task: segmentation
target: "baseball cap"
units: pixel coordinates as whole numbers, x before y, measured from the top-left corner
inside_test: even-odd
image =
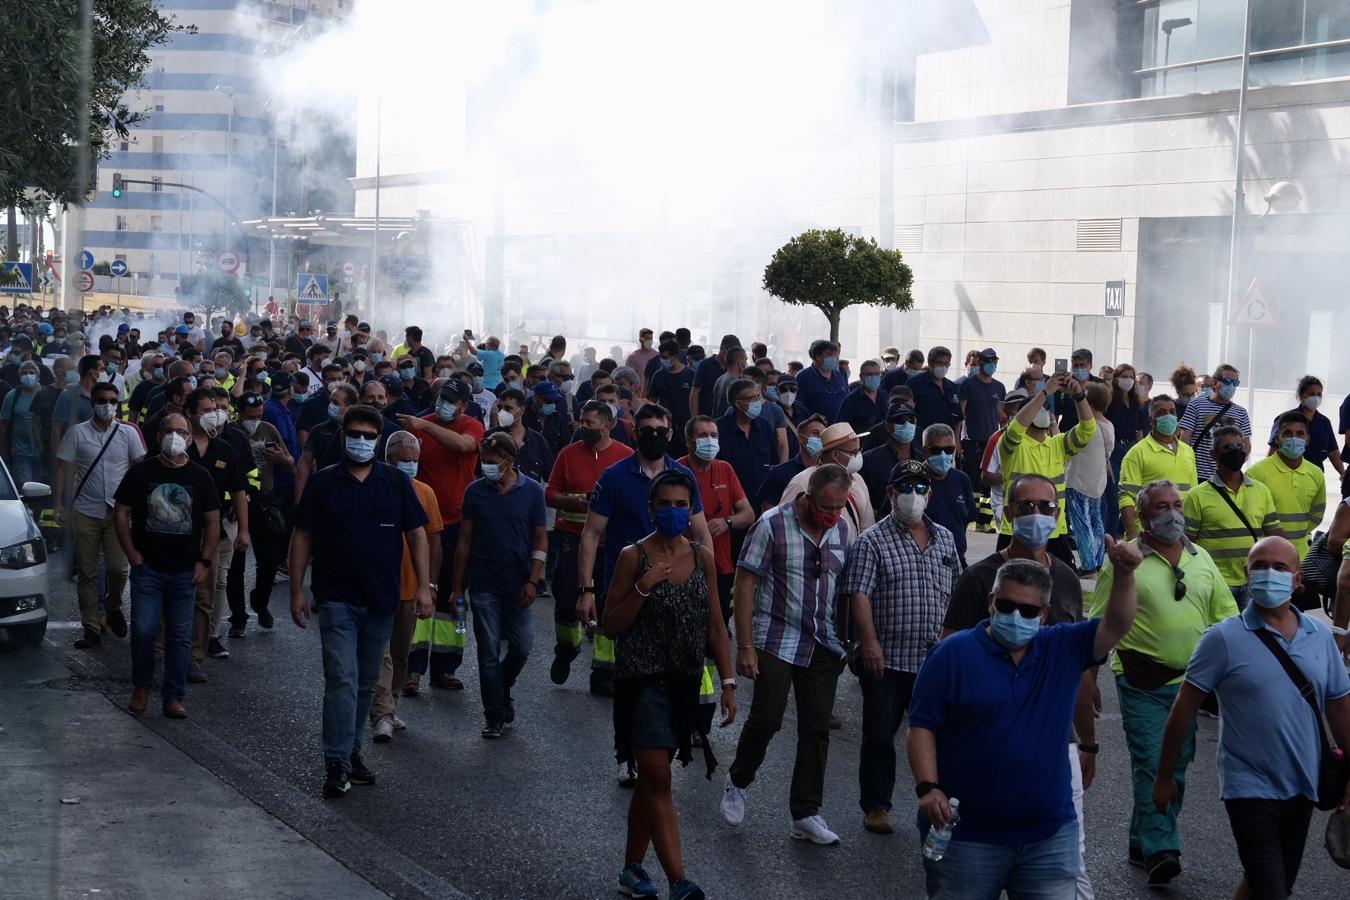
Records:
[[[377,379],[386,387],[387,391],[392,394],[401,396],[403,392],[400,377],[394,374],[388,374]]]
[[[979,358],[982,360],[992,360],[996,361],[999,359],[997,351],[992,348],[985,348],[979,352]]]
[[[120,334],[125,333],[129,333],[130,327],[128,323],[123,323],[118,326],[117,331]],[[47,327],[50,332],[50,326],[45,326],[45,322],[43,326],[39,326],[39,331],[43,327]]]
[[[175,327],[174,333],[177,334],[184,334],[182,335],[190,334],[190,328],[185,324],[180,324]]]
[[[271,387],[274,392],[282,392],[290,390],[293,384],[293,379],[289,372],[281,371],[271,376]]]
[[[1028,394],[1025,389],[1018,388],[1006,393],[1003,403],[1018,402],[1024,402],[1030,399]]]
[[[926,463],[913,459],[899,461],[891,470],[888,479],[888,486],[908,481],[931,484],[931,476],[929,468]]]
[[[903,401],[890,403],[887,410],[887,419],[890,420],[898,419],[904,416],[916,416],[915,406]]]
[[[238,405],[240,409],[246,408],[251,408],[263,405],[265,399],[259,394],[250,392],[244,394],[240,397]]]
[[[47,322],[43,322],[38,327],[39,333],[43,335],[51,335],[54,330],[53,326]]]
[[[477,377],[482,377],[484,373],[484,369],[480,362],[472,361],[466,366],[466,371],[471,375]]]
[[[533,388],[533,394],[551,402],[555,402],[562,399],[562,395],[555,385],[551,382],[547,381],[542,381]]]
[[[439,393],[439,398],[454,401],[463,401],[467,402],[472,400],[472,392],[470,387],[462,381],[455,379],[449,379],[442,386]]]

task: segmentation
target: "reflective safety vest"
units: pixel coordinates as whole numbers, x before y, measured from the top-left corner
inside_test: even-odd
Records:
[[[1067,517],[1065,505],[1065,465],[1068,459],[1082,450],[1091,440],[1097,429],[1095,418],[1090,417],[1080,421],[1069,432],[1048,436],[1039,442],[1029,437],[1027,428],[1015,420],[1010,421],[998,445],[1005,500],[1005,509],[1001,531],[1005,534],[1012,534],[1012,516],[1006,508],[1011,484],[1017,477],[1027,474],[1043,475],[1054,484],[1061,513],[1051,537],[1056,537],[1067,533]]]
[[[1247,582],[1245,566],[1248,553],[1259,537],[1270,534],[1279,527],[1273,498],[1265,485],[1245,476],[1237,492],[1230,492],[1216,476],[1187,493],[1183,501],[1186,535],[1209,553],[1230,587],[1244,586]],[[1243,513],[1245,525],[1223,496],[1228,496]]]
[[[1280,527],[1286,537],[1298,549],[1300,561],[1307,555],[1312,533],[1321,522],[1325,513],[1327,497],[1325,476],[1322,469],[1303,458],[1297,467],[1290,468],[1277,452],[1253,465],[1247,472],[1248,477],[1265,485],[1272,495]]]
[[[1150,434],[1132,446],[1123,458],[1120,471],[1119,506],[1122,510],[1135,508],[1137,495],[1144,485],[1157,481],[1171,481],[1183,497],[1194,487],[1197,481],[1195,454],[1190,445],[1179,440],[1175,442],[1176,452],[1171,452]]]

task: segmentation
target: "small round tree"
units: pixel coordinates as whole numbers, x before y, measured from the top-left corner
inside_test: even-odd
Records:
[[[249,300],[244,288],[236,276],[222,272],[203,272],[184,277],[177,291],[180,301],[186,307],[203,309],[208,320],[218,310],[231,316],[249,309]]]
[[[899,251],[882,249],[874,239],[855,237],[839,229],[813,230],[800,234],[778,249],[765,269],[763,287],[767,292],[786,303],[815,307],[825,315],[830,325],[830,340],[838,342],[840,316],[845,308],[855,305],[876,305],[905,311],[912,308],[912,273]]]

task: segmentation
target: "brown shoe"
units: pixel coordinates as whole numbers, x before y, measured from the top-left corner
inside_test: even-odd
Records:
[[[188,715],[187,711],[181,701],[175,700],[166,700],[163,706],[163,714],[166,718],[173,719],[186,719]]]
[[[420,693],[420,676],[416,675],[411,675],[406,679],[401,692],[404,697],[417,697]]]
[[[830,717],[830,724],[829,726],[831,730],[840,730],[842,727],[842,720],[836,715],[832,713]]]
[[[453,675],[443,674],[431,677],[431,683],[432,687],[445,690],[458,691],[465,689],[462,681]]]
[[[864,824],[865,830],[877,834],[892,834],[894,830],[891,818],[888,812],[881,810],[872,810],[864,814]]]
[[[140,716],[146,711],[151,691],[150,688],[135,688],[132,693],[131,698],[128,704],[128,711],[134,715]]]

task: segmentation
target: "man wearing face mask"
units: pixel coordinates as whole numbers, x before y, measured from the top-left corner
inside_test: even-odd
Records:
[[[130,565],[131,597],[131,649],[133,690],[127,709],[136,716],[146,712],[155,673],[155,645],[162,618],[164,640],[163,715],[174,720],[188,717],[184,702],[192,641],[194,591],[208,581],[220,536],[220,499],[210,473],[187,458],[191,430],[186,416],[171,412],[163,417],[157,439],[159,452],[138,462],[127,471],[116,491],[114,517],[118,542]]]
[[[629,408],[632,396],[630,393],[628,401],[622,400],[619,387],[613,384],[606,384],[599,387],[596,391],[594,399],[604,403],[609,407],[614,417],[614,425],[611,431],[611,438],[630,447],[635,443],[628,422],[623,419]],[[573,432],[573,442],[581,437],[579,432]]]
[[[1307,555],[1312,534],[1324,517],[1327,499],[1326,482],[1322,467],[1307,459],[1305,451],[1309,441],[1309,431],[1306,418],[1298,410],[1283,414],[1277,424],[1278,451],[1252,466],[1247,472],[1250,478],[1265,485],[1272,495],[1283,536],[1292,542],[1301,560]]]
[[[1244,438],[1249,452],[1252,431],[1247,409],[1232,401],[1241,382],[1239,370],[1228,364],[1218,366],[1213,377],[1213,385],[1208,392],[1198,394],[1188,403],[1179,423],[1178,437],[1190,445],[1195,452],[1199,480],[1208,480],[1215,475],[1216,463],[1212,451],[1215,439],[1215,431],[1222,426],[1235,426]]]
[[[738,566],[734,590],[736,666],[739,674],[756,682],[751,709],[730,767],[720,806],[724,821],[735,827],[744,821],[748,791],[781,724],[790,691],[796,697],[797,749],[790,791],[791,838],[821,845],[838,844],[839,838],[818,813],[822,805],[831,718],[838,678],[843,669],[846,652],[835,625],[839,580],[848,550],[843,512],[848,505],[851,477],[841,465],[823,464],[812,469],[804,489],[763,515],[750,530]]]
[[[73,540],[78,598],[84,634],[73,645],[83,650],[101,646],[101,627],[99,607],[99,556],[102,551],[105,561],[107,620],[109,629],[119,638],[127,635],[127,623],[122,611],[122,594],[128,578],[128,563],[115,534],[113,511],[118,486],[129,469],[145,457],[145,448],[136,430],[116,421],[117,406],[115,388],[107,384],[94,386],[94,417],[67,430],[56,453],[53,499],[56,516],[67,520]]]
[[[840,420],[839,412],[848,393],[849,384],[847,375],[840,370],[840,345],[828,340],[815,340],[808,350],[813,364],[796,376],[799,390],[798,399],[810,413],[823,415],[831,424]]]
[[[534,389],[524,413],[524,422],[525,426],[543,435],[548,442],[555,456],[568,444],[572,433],[572,420],[566,410],[565,398],[553,383],[541,380]]]
[[[508,435],[500,432],[484,440],[480,455],[483,477],[469,485],[465,492],[452,593],[462,603],[468,588],[479,661],[480,689],[486,722],[481,735],[486,739],[501,738],[505,727],[516,719],[511,691],[533,645],[533,614],[529,607],[535,602],[543,579],[548,544],[543,487],[533,479],[520,477],[514,466],[516,446]]]
[[[1177,438],[1178,420],[1175,401],[1166,395],[1160,395],[1151,399],[1149,406],[1150,432],[1127,452],[1121,464],[1119,506],[1122,525],[1126,538],[1132,540],[1139,536],[1140,526],[1135,503],[1136,496],[1143,485],[1155,481],[1170,481],[1184,497],[1195,485],[1197,480],[1195,455],[1189,444]]]
[[[328,397],[328,420],[314,427],[308,432],[303,451],[297,463],[295,494],[296,501],[302,495],[308,480],[313,473],[324,467],[342,461],[341,421],[347,410],[358,404],[358,394],[349,383],[336,384]]]
[[[932,489],[931,471],[924,463],[910,458],[895,464],[887,479],[886,500],[889,513],[851,545],[840,588],[849,606],[856,645],[854,667],[863,695],[863,733],[859,767],[860,801],[866,830],[886,835],[894,831],[890,815],[895,776],[895,737],[909,704],[916,675],[937,640],[948,600],[961,568],[952,533],[926,515]]]
[[[890,482],[890,473],[898,462],[912,459],[922,461],[924,457],[922,449],[914,444],[918,431],[915,410],[911,403],[893,402],[887,412],[884,425],[888,440],[883,445],[863,452],[860,474],[868,488],[869,496],[875,515],[880,517],[889,513],[887,493]]]
[[[559,411],[563,413],[569,424],[577,419],[580,409],[574,396],[575,382],[571,364],[563,360],[557,360],[548,364],[547,373],[547,381],[557,389],[561,398],[557,402]]]
[[[1185,515],[1187,536],[1205,549],[1214,560],[1230,588],[1239,609],[1246,606],[1245,558],[1250,548],[1264,536],[1282,535],[1281,524],[1269,488],[1241,472],[1247,457],[1247,443],[1242,433],[1232,426],[1214,428],[1212,453],[1216,464],[1216,473],[1185,496],[1183,510]]]
[[[843,467],[849,475],[851,482],[847,503],[843,512],[846,544],[850,544],[875,523],[875,517],[868,489],[860,474],[862,464],[861,441],[846,423],[837,423],[828,427],[821,435],[822,451],[818,459],[819,464],[835,464]],[[780,504],[790,501],[806,489],[812,474],[808,469],[800,473],[789,482],[780,500]]]
[[[213,389],[199,388],[188,396],[185,409],[192,424],[192,435],[187,448],[188,459],[209,472],[221,502],[220,533],[216,555],[210,559],[208,578],[197,587],[194,621],[192,657],[187,676],[191,683],[204,683],[207,679],[201,665],[207,654],[214,659],[228,658],[229,653],[216,633],[227,605],[226,578],[234,553],[246,550],[249,542],[247,482],[233,448],[220,437],[228,420],[227,413],[217,409]]]
[[[751,495],[757,494],[771,466],[777,463],[777,444],[773,428],[762,414],[765,403],[758,385],[749,379],[738,379],[731,384],[728,390],[729,407],[716,421],[719,438],[719,459],[731,465],[743,489]],[[739,546],[732,549],[734,555]]]
[[[952,359],[952,352],[944,346],[934,346],[928,353],[926,370],[906,379],[900,379],[891,372],[881,384],[884,391],[897,384],[906,384],[913,393],[918,429],[922,431],[934,424],[944,424],[957,429],[961,418],[958,386],[947,377]]]
[[[0,445],[14,481],[21,487],[25,482],[36,480],[45,481],[45,458],[39,421],[33,410],[39,389],[38,365],[30,359],[19,366],[19,389],[8,392],[0,406]]]
[[[927,510],[927,516],[951,532],[962,570],[966,569],[967,529],[977,518],[977,508],[973,490],[968,478],[955,465],[956,440],[954,431],[949,425],[935,424],[925,429],[922,436],[923,452],[930,476],[931,490]]]
[[[1010,560],[999,569],[988,598],[989,620],[941,642],[927,657],[914,685],[907,749],[919,801],[922,830],[951,823],[956,799],[960,801],[960,823],[940,860],[924,859],[928,896],[1040,896],[1061,898],[1092,895],[1083,883],[1081,814],[1075,809],[1072,765],[1063,752],[1063,741],[1081,706],[1084,674],[1096,667],[1130,629],[1137,610],[1130,573],[1139,565],[1140,552],[1131,545],[1110,543],[1109,554],[1120,575],[1100,617],[1070,624],[1045,624],[1051,601],[1052,579],[1044,567],[1030,560]],[[1009,772],[1033,772],[1037,777],[1009,777]]]
[[[1180,873],[1179,800],[1162,812],[1153,803],[1152,794],[1166,718],[1180,686],[1187,663],[1201,637],[1209,627],[1238,614],[1238,610],[1222,574],[1209,554],[1188,539],[1181,495],[1173,484],[1163,481],[1147,484],[1137,493],[1137,510],[1145,529],[1136,545],[1144,557],[1133,573],[1138,610],[1132,630],[1120,641],[1111,664],[1116,680],[1122,723],[1131,757],[1133,781],[1133,805],[1127,850],[1130,863],[1146,870],[1150,887],[1166,885]],[[1099,616],[1113,596],[1117,559],[1112,555],[1099,575],[1090,609]],[[1185,771],[1195,752],[1194,725],[1182,743],[1174,773],[1175,779],[1184,789]]]
[[[798,449],[795,455],[769,470],[753,503],[759,514],[779,505],[789,482],[805,469],[817,465],[823,449],[821,437],[828,425],[823,417],[811,415],[804,418],[797,424],[793,443]]]
[[[963,469],[974,484],[984,485],[980,478],[980,467],[983,452],[991,438],[1002,426],[1005,419],[1002,404],[1008,392],[1003,384],[993,378],[998,368],[998,354],[993,348],[986,348],[976,354],[975,371],[959,383],[958,396],[962,423],[960,431]]]
[[[1222,714],[1217,755],[1220,788],[1244,873],[1234,897],[1283,898],[1293,892],[1318,791],[1321,756],[1326,753],[1323,720],[1338,747],[1350,747],[1350,681],[1328,626],[1298,611],[1290,601],[1303,582],[1296,551],[1284,538],[1265,538],[1252,548],[1246,561],[1252,604],[1239,616],[1221,622],[1204,634],[1191,655],[1183,682],[1167,718],[1152,796],[1157,809],[1165,810],[1181,797],[1173,770],[1203,700],[1216,693]],[[1350,808],[1350,785],[1337,807]]]
[[[887,394],[882,389],[882,371],[880,363],[875,360],[866,360],[860,367],[860,381],[857,387],[850,392],[841,405],[838,416],[839,421],[849,423],[857,434],[872,430],[873,426],[885,419],[887,407]]]
[[[255,559],[254,587],[249,596],[249,606],[264,629],[272,629],[274,619],[268,607],[278,565],[284,557],[284,543],[287,538],[283,508],[278,499],[277,477],[284,472],[293,475],[295,464],[279,431],[263,419],[265,399],[257,393],[245,393],[237,402],[240,421],[227,427],[227,432],[243,438],[248,448],[246,464],[251,463],[257,470],[257,486],[250,493],[249,520],[250,545]],[[234,554],[227,576],[227,596],[231,613],[229,635],[231,639],[244,637],[249,616],[244,601],[244,579],[247,553]]]
[[[542,434],[525,426],[524,419],[525,397],[521,391],[514,389],[505,389],[495,398],[495,404],[489,415],[491,426],[487,431],[488,435],[499,432],[509,433],[517,448],[515,463],[517,469],[523,474],[541,483],[547,483],[554,464],[555,454],[551,446]],[[577,441],[582,438],[578,432]]]
[[[51,446],[59,446],[66,430],[78,423],[88,421],[93,415],[91,396],[92,387],[101,380],[102,361],[98,356],[86,355],[79,360],[76,380],[68,385],[56,403],[52,418],[52,435]],[[71,373],[67,373],[67,381],[71,380]]]
[[[401,416],[400,425],[418,437],[421,447],[418,478],[435,490],[444,527],[441,533],[442,552],[440,570],[435,581],[436,607],[433,618],[419,620],[414,636],[414,646],[409,659],[408,677],[403,687],[404,696],[420,691],[421,676],[430,668],[430,682],[433,687],[450,690],[463,690],[463,684],[454,674],[463,658],[465,632],[455,629],[461,613],[453,606],[450,592],[454,581],[454,561],[464,490],[475,477],[479,446],[485,433],[482,423],[464,412],[471,400],[470,387],[457,379],[451,379],[440,388],[434,411],[426,417]]]
[[[550,554],[555,560],[550,589],[554,600],[555,649],[549,677],[555,685],[565,684],[569,676],[571,663],[579,653],[588,620],[578,618],[577,603],[583,583],[604,584],[603,561],[595,554],[589,569],[580,569],[580,542],[598,479],[610,466],[632,455],[633,450],[611,438],[612,414],[606,404],[591,400],[583,408],[580,421],[579,440],[567,445],[557,454],[547,478],[546,503],[557,512],[550,543]],[[604,694],[612,685],[613,643],[597,632],[589,687],[593,693]],[[505,392],[499,402],[518,392]],[[512,396],[508,409],[518,402]],[[585,580],[580,577],[582,571],[589,573]],[[598,589],[597,597],[603,598],[604,592]]]
[[[756,517],[733,465],[720,457],[720,422],[701,415],[691,420],[686,427],[686,439],[693,452],[677,461],[693,472],[699,488],[709,532],[713,540],[713,549],[717,572],[718,597],[723,603],[723,619],[729,619],[736,557],[733,553],[732,533],[750,528]]]
[[[382,416],[372,408],[357,406],[347,411],[342,422],[345,463],[318,471],[310,481],[298,507],[289,556],[292,620],[304,629],[312,612],[303,587],[307,567],[313,557],[312,592],[318,615],[324,667],[323,746],[326,768],[323,796],[333,798],[343,797],[352,783],[374,785],[376,775],[365,766],[361,753],[361,739],[401,601],[400,576],[405,541],[411,551],[418,616],[430,616],[433,606],[427,532],[428,518],[408,477],[393,467],[375,460],[375,446],[382,429]]]
[[[1091,383],[1099,383],[1106,384],[1107,382],[1093,373],[1093,355],[1090,350],[1083,348],[1072,352],[1068,376],[1082,388]],[[1059,411],[1059,430],[1063,432],[1069,431],[1080,421],[1079,410],[1073,401],[1073,397],[1063,390],[1055,394],[1053,408]]]

